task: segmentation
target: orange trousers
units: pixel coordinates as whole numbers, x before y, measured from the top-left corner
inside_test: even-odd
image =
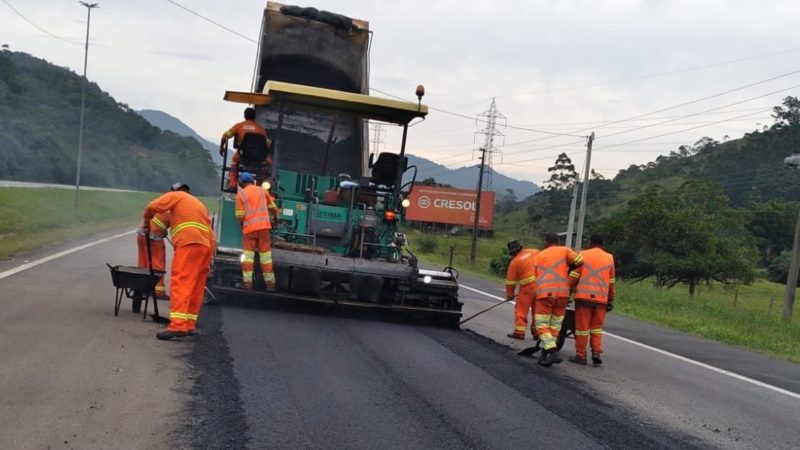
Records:
[[[211,260],[213,255],[213,249],[200,244],[190,244],[175,248],[172,265],[171,274],[170,323],[166,330],[179,332],[194,331],[196,323],[202,304],[203,297]]]
[[[156,240],[150,239],[150,249],[153,269],[164,271],[166,267],[166,249],[164,240]],[[148,268],[147,251],[147,238],[143,235],[137,234],[137,246],[138,250],[137,261],[137,267],[144,268]],[[163,276],[156,285],[155,289],[157,298],[166,298],[166,291]]]
[[[584,359],[586,358],[586,348],[589,343],[593,353],[598,354],[602,353],[602,330],[606,315],[606,305],[601,303],[587,302],[576,301],[575,314],[575,348],[577,356]]]
[[[546,297],[546,298],[536,299],[534,309],[534,320],[537,333],[542,342],[544,350],[551,350],[556,348],[556,343],[566,311],[567,306],[569,302],[569,298]]]
[[[514,334],[519,336],[524,337],[528,324],[528,317],[533,305],[535,290],[535,283],[531,283],[520,287],[516,297],[515,312],[515,327]],[[536,336],[535,327],[531,324],[531,335]]]
[[[243,251],[242,270],[244,287],[252,289],[254,285],[254,270],[255,254],[258,253],[262,273],[265,282],[268,287],[274,287],[275,279],[273,271],[270,230],[266,229],[244,234],[243,235]]]

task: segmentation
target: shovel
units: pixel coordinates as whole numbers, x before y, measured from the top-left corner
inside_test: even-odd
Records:
[[[499,306],[508,302],[516,298],[516,296],[509,298],[493,305],[467,318],[460,321],[459,325],[463,324],[468,321]]]

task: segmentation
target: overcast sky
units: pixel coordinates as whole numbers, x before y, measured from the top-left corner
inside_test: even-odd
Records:
[[[426,120],[411,129],[408,151],[454,167],[477,163],[482,136],[474,133],[486,126],[473,118],[488,109],[493,96],[508,125],[495,142],[502,154],[494,155],[496,171],[541,184],[557,154],[564,150],[581,169],[585,156],[585,135],[596,132],[591,166],[609,178],[632,164],[643,164],[706,135],[721,141],[772,123],[769,110],[788,95],[800,96],[800,62],[800,6],[796,0],[757,0],[539,1],[391,1],[317,0],[300,6],[312,6],[369,21],[374,37],[371,56],[371,87],[412,101],[416,84],[426,85],[425,103],[434,108]],[[176,116],[213,142],[241,116],[241,106],[221,101],[224,90],[249,90],[257,45],[199,18],[165,0],[97,0],[101,6],[92,13],[88,76],[119,101],[138,109],[159,109]],[[0,42],[81,73],[87,11],[74,0],[0,0]],[[264,0],[175,0],[255,40],[258,36]],[[392,129],[384,138],[387,150],[399,147],[399,134]],[[64,40],[53,38],[16,14],[8,5],[48,32]]]

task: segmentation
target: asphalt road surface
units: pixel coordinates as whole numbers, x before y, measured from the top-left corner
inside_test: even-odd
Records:
[[[153,336],[161,327],[132,313],[127,302],[118,318],[113,316],[113,289],[105,262],[124,264],[134,261],[134,236],[127,234],[33,266],[40,257],[51,257],[82,242],[45,250],[0,264],[0,448],[589,448],[797,448],[794,435],[800,426],[800,366],[612,315],[607,328],[615,337],[607,337],[604,367],[578,367],[567,362],[546,370],[514,352],[526,344],[504,338],[511,326],[513,305],[503,305],[469,322],[459,331],[371,315],[345,315],[322,308],[310,309],[267,304],[215,304],[203,308],[199,325],[202,335],[177,342],[158,342]],[[487,295],[503,295],[499,285],[462,275],[464,309],[466,316],[497,301]],[[27,262],[27,270],[14,271]]]

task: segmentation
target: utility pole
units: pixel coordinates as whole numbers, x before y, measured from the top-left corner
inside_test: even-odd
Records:
[[[87,8],[87,21],[85,47],[82,94],[79,125],[78,149],[76,173],[75,192],[75,209],[77,212],[79,205],[79,192],[81,167],[82,149],[82,140],[84,121],[85,98],[86,94],[87,76],[88,49],[91,9],[99,7],[99,4],[95,3],[90,4],[79,0],[79,3]]]
[[[568,222],[566,241],[566,245],[569,249],[573,247],[573,239],[575,223],[575,219],[576,207],[578,192],[578,186],[579,184],[576,179],[575,185],[574,183]]]
[[[790,265],[787,277],[782,312],[782,318],[785,320],[791,320],[796,291],[800,261],[800,210],[799,208],[796,221]],[[796,170],[800,170],[800,152],[795,152],[793,155],[784,159],[784,166]]]
[[[593,141],[596,137],[593,131],[587,141],[587,153],[584,172],[583,186],[581,190],[581,201],[577,227],[575,247],[579,250],[582,246],[582,243],[587,197],[589,177],[591,170],[591,153]]]
[[[476,252],[476,248],[478,232],[481,201],[483,182],[483,176],[487,151],[486,147],[480,148],[481,154],[481,161],[477,186],[477,192],[475,212],[473,223],[472,237],[471,242],[469,262],[472,266],[475,264]]]

